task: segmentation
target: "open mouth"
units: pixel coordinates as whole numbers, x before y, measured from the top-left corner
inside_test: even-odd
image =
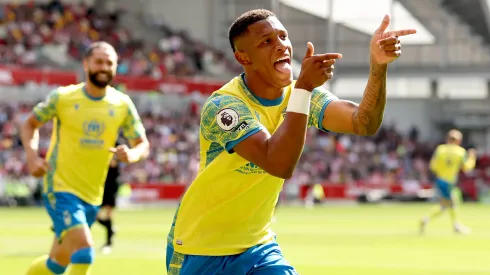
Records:
[[[289,56],[285,56],[280,58],[274,62],[274,66],[276,70],[284,74],[286,74],[290,75],[292,71],[291,62],[291,60]]]
[[[101,78],[105,80],[109,79],[109,75],[106,73],[98,73],[97,76],[97,78]]]

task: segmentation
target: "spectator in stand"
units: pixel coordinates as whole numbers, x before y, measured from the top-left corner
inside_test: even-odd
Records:
[[[46,4],[38,3],[31,1],[21,4],[0,4],[0,63],[23,66],[42,66],[39,62],[39,53],[42,47],[49,45],[57,50],[60,55],[67,55],[76,60],[80,60],[82,54],[90,43],[99,40],[103,40],[113,44],[121,56],[119,70],[122,75],[151,76],[158,78],[173,75],[185,77],[200,75],[219,76],[222,72],[235,70],[223,56],[199,42],[192,40],[186,33],[171,31],[168,26],[161,26],[163,38],[149,51],[144,47],[145,43],[132,35],[119,25],[119,16],[123,11],[119,9],[115,1],[107,1],[104,9],[95,10],[87,6],[83,1],[79,3],[65,4],[58,0],[54,0]],[[209,62],[208,51],[212,58]]]

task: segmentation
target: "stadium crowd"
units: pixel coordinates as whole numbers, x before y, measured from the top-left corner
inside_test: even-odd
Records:
[[[82,1],[76,4],[63,4],[58,0],[54,0],[45,5],[31,1],[23,4],[0,4],[0,64],[18,65],[25,67],[38,67],[47,64],[41,60],[43,46],[49,45],[66,54],[76,60],[80,60],[86,48],[94,41],[104,40],[114,45],[120,56],[118,74],[122,75],[164,77],[168,75],[177,76],[213,75],[218,76],[226,70],[233,70],[237,68],[223,56],[224,54],[210,48],[202,43],[195,41],[184,32],[171,30],[167,25],[153,23],[161,32],[161,39],[157,44],[149,45],[142,40],[132,36],[130,32],[119,25],[120,17],[124,12],[116,7],[103,12],[89,7]]]
[[[224,71],[233,72],[238,66],[233,62],[229,62],[224,55],[191,38],[184,32],[176,32],[158,20],[149,20],[148,24],[161,31],[162,37],[158,43],[148,46],[146,42],[132,36],[129,31],[119,24],[122,11],[115,6],[97,11],[82,2],[75,4],[63,4],[58,0],[54,0],[45,5],[30,1],[24,4],[0,4],[0,63],[25,67],[38,67],[46,65],[40,58],[44,46],[49,45],[62,49],[74,60],[80,60],[86,47],[93,41],[104,40],[114,45],[120,56],[117,73],[122,75],[162,77],[171,76],[221,75]],[[323,133],[313,129],[309,131],[305,151],[294,175],[288,182],[295,184],[307,184],[323,182],[342,184],[361,180],[367,183],[379,183],[392,184],[404,179],[427,182],[430,177],[428,162],[436,144],[426,143],[419,140],[417,128],[404,135],[394,128],[385,125],[375,137],[369,138]],[[198,133],[199,113],[194,106],[192,110],[183,114],[157,115],[140,111],[152,148],[149,160],[123,167],[123,182],[141,182],[189,184],[195,176],[199,165],[199,137]],[[32,178],[28,177],[19,136],[19,126],[33,106],[11,103],[0,103],[0,182],[14,179],[32,183]],[[51,128],[49,124],[41,129],[41,153],[45,154],[48,147]]]
[[[417,130],[413,129],[409,135],[403,136],[392,127],[385,127],[373,138],[359,137],[322,133],[314,129],[309,131],[304,153],[294,177],[290,181],[298,184],[328,182],[341,184],[359,180],[375,183],[391,184],[403,179],[413,179],[423,182],[429,180],[428,162],[435,144],[424,143],[419,141]],[[198,132],[199,112],[195,110],[188,116],[181,113],[157,115],[140,111],[152,149],[149,160],[123,167],[123,182],[140,182],[188,184],[194,177],[198,170],[199,158],[199,137]],[[27,177],[24,155],[19,138],[19,126],[33,107],[23,104],[5,103],[0,105],[0,164],[0,177]],[[41,154],[45,154],[49,144],[51,123],[41,129],[40,140]]]

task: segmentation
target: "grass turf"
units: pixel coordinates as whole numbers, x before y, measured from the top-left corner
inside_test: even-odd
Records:
[[[396,205],[327,206],[309,210],[297,207],[279,207],[277,211],[277,222],[272,225],[277,235],[277,239],[287,259],[303,275],[332,274],[341,275],[368,274],[427,275],[490,274],[490,205],[466,204],[460,208],[460,218],[474,230],[471,236],[460,236],[454,234],[447,214],[430,224],[426,236],[418,236],[418,219],[430,209],[429,204],[394,204]],[[130,210],[118,211],[115,222],[118,230],[113,253],[109,255],[102,255],[98,252],[92,275],[114,274],[123,275],[141,274],[148,275],[165,274],[165,258],[166,236],[174,211],[173,207]],[[42,209],[32,208],[0,208],[0,274],[11,275],[23,275],[32,260],[48,251],[52,236],[49,230],[50,220]],[[104,233],[97,223],[93,228],[97,249],[102,245]]]

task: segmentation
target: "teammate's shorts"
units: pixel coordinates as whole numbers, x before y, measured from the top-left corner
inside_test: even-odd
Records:
[[[452,197],[451,196],[453,185],[445,181],[440,179],[436,179],[435,184],[435,186],[440,196],[445,199],[450,200],[451,200]]]
[[[100,206],[109,206],[114,207],[116,206],[117,194],[119,189],[119,185],[117,182],[109,184],[107,182],[104,189],[104,191],[102,205]]]
[[[276,242],[272,242],[266,244],[254,246],[241,254],[228,256],[207,256],[185,255],[174,251],[172,244],[168,244],[166,258],[167,271],[169,275],[213,275],[224,274],[247,275],[298,275],[294,268],[285,260],[279,247]]]
[[[52,220],[56,236],[60,241],[68,230],[78,227],[86,225],[90,228],[95,221],[99,207],[92,205],[85,202],[73,194],[62,192],[51,193],[43,194],[44,204],[48,213]]]

